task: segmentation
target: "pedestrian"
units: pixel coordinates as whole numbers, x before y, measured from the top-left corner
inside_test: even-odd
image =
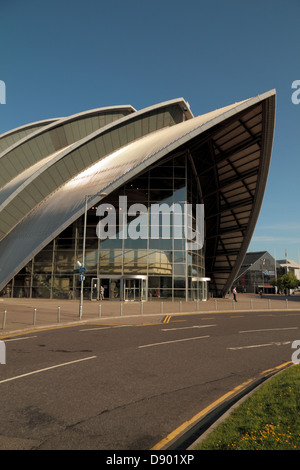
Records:
[[[101,284],[100,289],[100,300],[103,300],[104,298],[104,288]]]
[[[237,301],[237,291],[235,286],[233,289],[233,298],[236,303]]]

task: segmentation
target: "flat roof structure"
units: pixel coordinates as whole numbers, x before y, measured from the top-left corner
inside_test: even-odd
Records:
[[[272,90],[255,97],[194,117],[187,102],[182,98],[171,100],[137,111],[131,106],[116,106],[96,109],[68,117],[53,119],[31,124],[4,134],[0,138],[0,291],[43,249],[84,214],[86,197],[88,210],[103,200],[103,193],[108,197],[115,191],[142,175],[151,168],[177,156],[185,155],[196,182],[195,190],[205,209],[205,277],[210,279],[210,290],[223,297],[230,288],[238,273],[251,239],[263,200],[270,164],[274,132],[276,91]]]

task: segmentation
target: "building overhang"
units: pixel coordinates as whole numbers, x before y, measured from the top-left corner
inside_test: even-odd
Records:
[[[83,161],[76,171],[73,164],[69,178],[56,185],[43,200],[21,217],[0,243],[0,290],[28,261],[67,227],[83,214],[85,209],[85,195],[95,194],[88,199],[88,208],[100,201],[99,192],[109,194],[131,179],[147,170],[150,166],[173,154],[187,152],[200,182],[201,194],[205,207],[206,237],[206,277],[210,279],[210,286],[216,295],[225,295],[238,273],[251,239],[263,200],[271,158],[275,118],[275,90],[194,118],[186,102],[180,99],[147,108],[147,113],[140,111],[134,112],[107,127],[105,136],[114,136],[118,141],[117,145],[110,145],[111,151],[92,163],[86,149],[92,148],[97,152],[97,144],[102,142],[103,130],[93,133],[62,151],[62,157],[71,164],[77,151]],[[153,123],[159,127],[159,112],[169,104],[183,108],[185,120],[163,128],[150,128]],[[149,134],[137,134],[135,139],[126,140],[124,130],[129,129],[132,122],[137,127],[142,125],[146,113],[149,117]],[[35,175],[42,182],[43,171],[49,170],[48,164]],[[54,163],[63,161],[56,154]],[[20,194],[21,187],[15,192]]]

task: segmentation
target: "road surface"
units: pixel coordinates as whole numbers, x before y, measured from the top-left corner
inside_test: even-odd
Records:
[[[264,371],[291,360],[293,342],[300,339],[300,312],[251,312],[223,313],[166,316],[156,323],[147,325],[104,325],[96,322],[84,325],[20,334],[5,339],[6,349],[6,365],[0,365],[1,410],[0,415],[0,449],[95,449],[118,450],[149,450],[175,429],[225,394],[247,380],[257,377]]]

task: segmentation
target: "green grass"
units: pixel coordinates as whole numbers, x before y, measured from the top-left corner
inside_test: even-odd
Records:
[[[249,397],[201,443],[194,450],[300,450],[300,366],[294,365],[275,376]]]

